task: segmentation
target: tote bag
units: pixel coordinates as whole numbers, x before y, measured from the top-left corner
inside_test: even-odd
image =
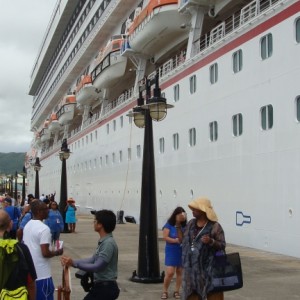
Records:
[[[212,267],[212,282],[213,288],[211,292],[215,292],[228,291],[237,289],[242,288],[243,284],[243,280],[241,262],[240,258],[239,253],[228,253],[230,254],[223,253],[223,254],[215,256]]]

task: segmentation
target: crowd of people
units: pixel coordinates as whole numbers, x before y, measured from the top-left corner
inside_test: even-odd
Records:
[[[72,206],[72,218],[68,217],[65,221],[61,213],[58,209],[58,204],[55,200],[55,193],[50,195],[42,195],[39,199],[35,199],[33,195],[29,194],[23,201],[17,201],[7,193],[1,203],[0,218],[0,299],[12,299],[6,297],[12,297],[15,299],[41,299],[50,300],[54,299],[54,285],[51,275],[50,258],[61,255],[63,250],[59,241],[60,237],[60,233],[64,231],[64,224],[72,225],[72,230],[68,232],[75,232],[76,214],[75,200],[72,198],[67,199],[67,204],[64,210],[67,217],[69,209]],[[16,275],[21,273],[20,280],[15,281]]]
[[[112,233],[116,226],[116,215],[112,211],[103,209],[94,213],[94,231],[98,233],[100,238],[94,253],[91,257],[78,260],[63,255],[63,249],[57,242],[64,227],[64,221],[58,209],[58,204],[54,199],[47,201],[35,198],[28,194],[27,204],[18,217],[19,221],[16,226],[14,219],[17,214],[12,205],[12,201],[6,201],[0,214],[0,300],[3,293],[22,291],[26,293],[27,298],[15,298],[19,299],[37,299],[54,300],[54,285],[51,273],[50,259],[55,256],[61,256],[61,265],[68,267],[73,267],[93,274],[93,284],[83,300],[89,300],[98,299],[113,300],[118,298],[120,292],[117,281],[118,248]],[[224,300],[223,292],[212,292],[211,266],[217,251],[224,250],[226,245],[224,232],[209,199],[203,197],[192,201],[187,205],[194,217],[188,221],[186,212],[183,207],[179,206],[175,208],[163,227],[163,238],[166,242],[165,249],[165,274],[161,299],[168,299],[172,279],[176,276],[174,291],[171,298],[187,300]],[[67,224],[70,232],[75,232],[76,216],[76,208],[74,199],[69,197],[65,210]],[[18,265],[18,259],[13,259],[13,254],[25,263]],[[17,271],[20,275],[17,281],[13,280]]]

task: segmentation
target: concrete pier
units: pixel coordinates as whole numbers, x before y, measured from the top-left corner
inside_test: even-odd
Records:
[[[244,281],[244,287],[238,290],[225,293],[225,300],[283,300],[300,299],[300,259],[271,253],[233,245],[227,245],[226,252],[239,252],[241,257]],[[149,284],[137,283],[130,281],[133,271],[137,269],[138,250],[139,225],[128,223],[125,224],[117,224],[114,236],[119,246],[118,283],[121,290],[119,300],[145,300],[160,299],[162,288],[162,284]],[[88,257],[92,255],[96,247],[99,236],[93,229],[93,216],[79,216],[75,234],[62,234],[61,238],[64,242],[64,254],[70,256],[75,259]],[[74,275],[77,269],[71,268],[72,287],[71,300],[80,300],[84,298],[85,293],[80,285],[80,281]],[[59,258],[56,257],[52,259],[52,272],[56,288],[61,283],[62,269]],[[164,271],[164,248],[165,242],[159,237],[160,272]],[[173,299],[174,281],[172,281],[169,291],[169,299]],[[161,232],[158,232],[158,236],[161,237]]]

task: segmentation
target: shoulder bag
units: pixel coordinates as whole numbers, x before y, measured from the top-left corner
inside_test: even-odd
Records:
[[[217,292],[228,291],[238,289],[243,287],[243,278],[240,258],[239,253],[229,253],[229,254],[217,252],[214,258],[212,266],[212,284],[213,288],[210,292]]]

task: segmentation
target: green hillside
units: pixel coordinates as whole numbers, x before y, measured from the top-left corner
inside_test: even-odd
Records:
[[[24,162],[26,153],[18,153],[12,152],[10,153],[0,153],[0,174],[5,174],[7,175],[12,174],[14,175],[16,171],[19,173],[23,171]]]

